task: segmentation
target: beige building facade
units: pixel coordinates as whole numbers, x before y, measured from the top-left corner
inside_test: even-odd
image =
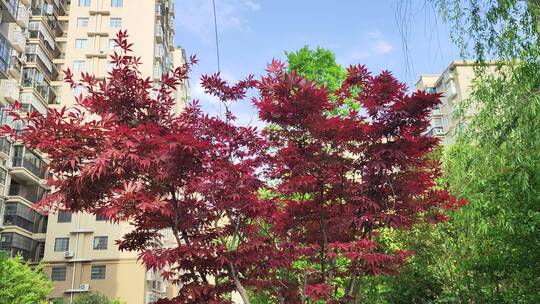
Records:
[[[106,221],[101,217],[83,213],[73,214],[61,212],[57,214],[49,214],[46,224],[46,233],[40,235],[43,241],[42,260],[46,265],[45,272],[53,280],[54,289],[50,295],[50,303],[72,303],[77,296],[89,292],[100,292],[111,298],[118,298],[130,304],[141,304],[153,302],[162,297],[174,295],[174,288],[164,281],[158,273],[148,271],[137,262],[137,253],[129,252],[120,252],[115,242],[131,229],[129,223],[113,224]],[[162,74],[185,60],[184,50],[175,50],[173,43],[174,33],[174,0],[42,0],[60,3],[63,8],[62,14],[58,14],[57,18],[62,27],[62,33],[54,38],[55,45],[59,50],[59,55],[51,60],[54,67],[59,71],[70,68],[78,80],[82,71],[95,75],[99,79],[103,79],[111,68],[108,57],[115,49],[114,39],[118,31],[127,29],[130,43],[134,43],[133,52],[142,59],[140,70],[142,74],[155,80],[161,79]],[[83,87],[72,89],[62,81],[62,77],[57,77],[49,83],[54,93],[54,102],[50,102],[48,106],[60,106],[74,104],[74,95],[84,94]],[[179,101],[177,112],[186,103],[188,96],[187,91],[180,91],[177,96]],[[187,83],[178,88],[184,90],[189,89]]]
[[[474,107],[468,107],[464,115],[457,115],[456,111],[458,111],[463,104],[469,97],[470,90],[475,74],[476,61],[466,60],[459,60],[457,61],[452,61],[448,67],[440,74],[432,75],[425,74],[421,75],[415,85],[417,90],[425,90],[431,93],[442,93],[441,104],[430,114],[430,127],[427,134],[440,138],[441,144],[446,145],[451,144],[455,142],[457,133],[475,113]],[[489,68],[494,68],[496,63],[494,62],[488,62]]]

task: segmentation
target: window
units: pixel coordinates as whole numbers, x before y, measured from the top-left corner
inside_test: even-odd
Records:
[[[55,240],[54,251],[57,252],[64,251],[68,251],[69,247],[69,238],[56,238]]]
[[[446,94],[448,98],[450,98],[454,97],[457,93],[455,84],[453,80],[452,79],[448,79],[445,84],[446,88],[447,94]]]
[[[105,215],[101,214],[97,214],[96,217],[96,221],[106,221],[107,219]]]
[[[435,87],[427,87],[426,89],[426,93],[430,94],[434,94],[437,93],[437,88]]]
[[[109,50],[111,50],[115,48],[116,46],[116,41],[115,43],[114,39],[109,39]]]
[[[123,0],[111,0],[111,6],[114,7],[122,7],[123,5]]]
[[[7,170],[3,168],[0,167],[0,187],[4,186],[6,183]]]
[[[93,249],[96,250],[106,250],[108,245],[108,236],[95,236],[94,238],[93,245]]]
[[[106,71],[109,73],[114,69],[115,65],[115,64],[111,62],[107,62],[106,67]]]
[[[106,270],[106,266],[104,265],[96,265],[91,267],[91,279],[94,280],[105,279]]]
[[[122,19],[120,18],[111,18],[110,21],[110,27],[122,27]]]
[[[60,223],[70,223],[72,218],[72,213],[67,211],[62,211],[61,209],[58,214],[58,218],[57,222]]]
[[[91,0],[79,0],[79,6],[82,7],[89,7],[91,3]]]
[[[75,42],[75,48],[78,49],[83,49],[87,47],[87,39],[76,39]]]
[[[84,94],[86,91],[84,86],[82,85],[79,85],[75,86],[72,90],[72,94],[77,97],[82,94]]]
[[[85,70],[85,61],[74,61],[73,64],[73,71],[76,72],[84,72]]]
[[[82,17],[84,18],[77,18],[77,27],[80,28],[84,28],[88,27],[89,19],[90,18],[86,18]]]
[[[65,281],[66,279],[66,267],[53,267],[52,269],[51,276],[51,280],[54,281]]]

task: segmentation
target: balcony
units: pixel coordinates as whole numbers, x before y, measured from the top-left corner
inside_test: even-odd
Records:
[[[14,146],[13,155],[11,162],[11,169],[10,174],[20,180],[34,184],[39,184],[41,179],[44,179],[46,174],[46,168],[45,164],[40,157],[23,146],[16,145],[18,146]]]
[[[12,78],[19,79],[21,76],[21,72],[23,64],[23,63],[19,57],[15,56],[11,56],[11,58],[9,62],[9,67],[8,71]]]
[[[163,40],[163,33],[162,28],[160,23],[157,23],[155,27],[155,33],[156,41],[158,42],[162,42]]]
[[[16,22],[20,27],[24,29],[28,28],[29,18],[30,20],[30,15],[28,10],[24,5],[20,4],[19,5],[19,9],[18,7]]]
[[[164,53],[163,49],[161,45],[157,45],[156,44],[154,53],[155,59],[156,59],[161,61]]]
[[[43,104],[43,102],[38,98],[34,92],[21,92],[21,93],[19,97],[19,103],[20,101],[22,107],[20,111],[28,113],[35,111],[45,115],[47,112],[47,106]]]
[[[7,22],[7,23],[11,22],[15,22],[17,14],[18,7],[19,1],[17,0],[0,0],[0,10],[2,23]]]
[[[7,138],[3,137],[1,138],[0,139],[0,159],[5,160],[7,160],[9,157],[11,149],[12,144]]]
[[[3,98],[8,103],[12,103],[17,100],[19,99],[20,89],[17,81],[13,79],[5,79],[0,81],[0,98]]]
[[[0,33],[0,79],[6,79],[8,76],[8,72],[10,60],[11,53],[12,49],[10,44],[8,40]]]
[[[48,68],[41,58],[36,54],[26,54],[27,58],[26,62],[29,63],[33,63],[37,65],[40,69],[43,74],[47,77],[49,81],[56,81],[58,78],[59,74],[55,67],[53,63],[52,67],[52,71]]]
[[[8,196],[21,197],[33,203],[36,203],[45,198],[47,193],[45,189],[37,185],[29,185],[12,182],[10,186]]]
[[[154,74],[153,76],[155,80],[161,80],[163,75],[162,76],[162,71],[159,65],[156,65],[154,68]]]
[[[155,281],[156,279],[156,272],[152,270],[148,270],[146,273],[146,280],[149,281]]]
[[[9,39],[13,48],[17,50],[17,52],[21,53],[24,52],[26,45],[26,35],[24,34],[22,30],[18,29],[19,30],[11,31],[9,34]]]
[[[427,132],[427,136],[433,137],[445,135],[443,134],[445,133],[443,127],[433,127]]]
[[[41,99],[41,102],[46,105],[53,103],[56,99],[56,94],[52,87],[45,81],[43,73],[39,70],[33,67],[23,68],[23,74],[21,84],[23,91],[27,88],[31,88]]]
[[[57,58],[59,57],[61,52],[58,46],[56,45],[51,46],[47,41],[43,34],[38,30],[29,30],[29,38],[32,39],[39,39],[40,42],[44,45],[46,49],[49,53],[52,58]]]

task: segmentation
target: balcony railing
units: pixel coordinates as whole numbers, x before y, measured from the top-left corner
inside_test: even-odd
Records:
[[[159,80],[161,80],[163,75],[162,74],[162,69],[158,66],[160,65],[156,65],[154,68],[154,79]]]
[[[16,168],[17,167],[21,167],[26,169],[32,173],[36,176],[41,179],[45,178],[46,168],[46,167],[42,165],[38,165],[34,164],[30,158],[26,156],[24,157],[14,157],[13,160],[12,167]]]
[[[0,78],[7,78],[7,75],[10,61],[11,51],[12,49],[8,40],[0,33]]]
[[[11,148],[12,144],[8,139],[4,138],[0,138],[0,153],[5,153],[3,154],[9,155],[10,153]]]
[[[25,29],[29,26],[28,25],[30,17],[28,9],[23,5],[19,3],[19,7],[17,13],[17,19],[16,21],[19,26]]]
[[[18,52],[22,52],[25,50],[26,44],[26,37],[24,33],[19,29],[20,30],[15,30],[10,32],[9,37],[10,35],[10,39],[9,39],[11,43],[13,48],[17,50]]]
[[[41,187],[36,185],[34,186],[30,186],[22,184],[12,183],[9,190],[9,196],[19,196],[24,198],[33,203],[36,203],[41,200],[45,198],[47,193],[45,189]]]
[[[21,84],[23,88],[33,88],[44,101],[47,105],[53,103],[56,99],[56,94],[54,90],[47,82],[43,80],[43,76],[41,72],[35,68],[32,67],[23,69],[23,75]]]
[[[59,37],[63,35],[64,29],[62,25],[58,20],[55,13],[63,13],[59,12],[59,8],[54,5],[50,7],[54,9],[46,9],[45,3],[44,5],[32,8],[32,15],[35,17],[42,17],[45,22],[50,28],[53,32],[51,33],[55,36]],[[59,14],[57,15],[63,15]]]
[[[58,58],[60,54],[60,50],[57,45],[52,46],[50,45],[43,34],[38,30],[29,30],[29,37],[32,39],[39,39],[43,44],[46,48],[52,58]]]
[[[12,75],[13,77],[18,79],[19,74],[20,75],[23,63],[22,62],[17,56],[11,56],[9,67],[9,71]]]
[[[2,22],[14,22],[16,19],[19,0],[0,0],[0,12],[2,16]]]
[[[36,54],[27,54],[27,63],[36,63],[36,64],[47,77],[50,81],[54,81],[58,79],[58,72],[54,66],[53,64],[52,67],[52,71],[48,68],[40,57]]]
[[[5,79],[0,81],[0,97],[1,97],[10,102],[13,102],[19,99],[20,89],[18,84],[16,80],[12,79]]]

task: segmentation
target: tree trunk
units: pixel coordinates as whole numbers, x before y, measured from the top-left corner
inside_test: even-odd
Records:
[[[234,266],[230,261],[229,263],[229,268],[232,279],[233,278],[236,288],[242,299],[244,303],[245,304],[250,304],[249,296],[248,295],[247,291],[243,286],[238,277]]]

